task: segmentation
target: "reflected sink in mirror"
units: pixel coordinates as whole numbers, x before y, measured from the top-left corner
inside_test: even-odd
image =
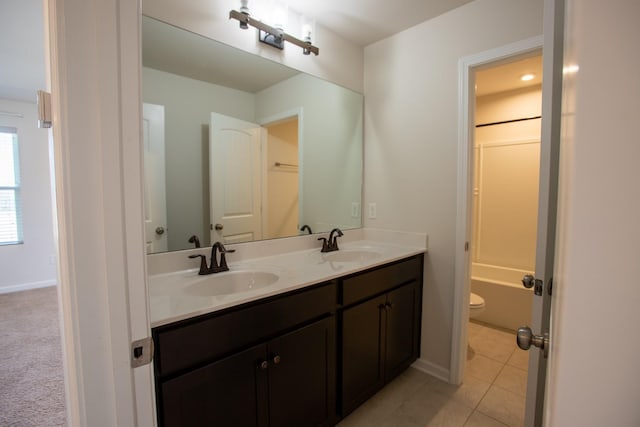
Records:
[[[373,250],[339,250],[339,251],[323,254],[323,260],[331,262],[341,262],[362,263],[372,261],[378,259],[382,255],[378,252]]]
[[[227,295],[251,291],[269,286],[277,282],[280,276],[270,272],[254,271],[230,271],[223,273],[219,273],[207,276],[185,287],[184,292],[189,295],[196,296],[214,296]]]

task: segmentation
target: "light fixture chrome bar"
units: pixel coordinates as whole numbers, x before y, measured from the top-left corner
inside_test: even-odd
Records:
[[[319,55],[319,48],[310,43],[297,38],[278,29],[251,17],[246,14],[232,9],[229,13],[229,19],[235,19],[242,23],[252,26],[264,32],[275,35],[281,36],[284,40],[296,45],[315,54],[316,56]]]

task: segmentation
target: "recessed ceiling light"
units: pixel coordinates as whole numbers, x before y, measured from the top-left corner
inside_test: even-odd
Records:
[[[525,74],[520,77],[521,81],[530,81],[534,79],[535,78],[535,74],[529,73],[527,74]]]

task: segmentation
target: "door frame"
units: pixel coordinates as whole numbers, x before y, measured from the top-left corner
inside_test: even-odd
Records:
[[[459,84],[458,115],[459,119],[458,140],[458,170],[455,254],[454,293],[451,358],[450,363],[450,382],[457,385],[462,382],[467,352],[467,324],[469,312],[471,252],[467,248],[472,236],[473,202],[472,197],[474,152],[473,148],[475,127],[475,77],[474,72],[477,68],[510,60],[515,57],[542,50],[544,37],[540,35],[459,59]]]
[[[304,143],[304,125],[303,118],[304,114],[303,107],[300,107],[283,111],[263,118],[259,118],[256,122],[263,127],[267,127],[280,121],[293,118],[297,118],[298,134],[298,226],[302,226],[304,215],[303,209],[304,205],[303,178],[304,161],[303,163]],[[267,162],[268,144],[268,138],[265,138],[262,155],[262,179],[263,183],[267,183],[267,176],[268,166]],[[268,201],[267,192],[267,185],[262,185],[262,205],[264,213],[268,211],[267,206]],[[263,230],[266,229],[267,214],[263,214]]]
[[[131,342],[150,336],[142,195],[143,190],[141,132],[142,115],[141,86],[141,29],[140,0],[117,0],[106,2],[95,0],[43,0],[44,9],[47,79],[52,96],[53,127],[50,148],[53,163],[54,216],[58,255],[59,298],[68,425],[129,425],[152,426],[156,423],[153,369],[151,364],[131,368]]]

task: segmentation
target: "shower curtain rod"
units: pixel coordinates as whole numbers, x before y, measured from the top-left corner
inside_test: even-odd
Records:
[[[481,124],[479,124],[475,126],[476,128],[490,126],[509,123],[524,121],[530,120],[539,119],[542,117],[540,116],[537,116],[533,117],[524,118],[509,120],[496,122]]]

